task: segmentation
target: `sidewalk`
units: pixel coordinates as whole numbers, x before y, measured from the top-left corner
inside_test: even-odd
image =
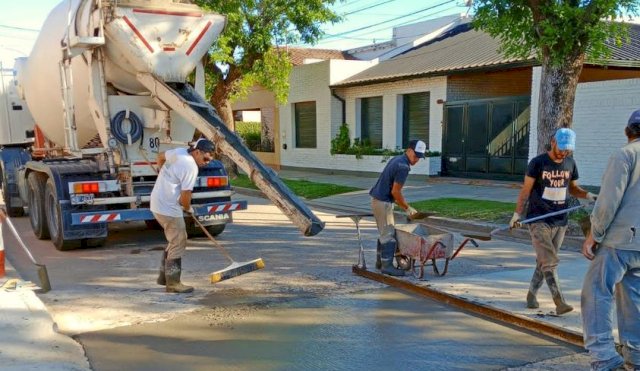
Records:
[[[22,281],[7,259],[5,277],[0,278],[0,370],[50,370],[54,371],[71,370],[91,370],[82,346],[69,337],[56,332],[55,324],[47,309],[34,292],[37,288],[33,283]]]
[[[414,278],[406,278],[420,285],[428,285],[433,288],[538,320],[544,321],[576,331],[581,331],[579,304],[582,279],[588,262],[574,251],[563,251],[560,266],[561,283],[568,301],[575,307],[574,311],[560,317],[553,315],[554,307],[545,286],[540,293],[540,310],[531,310],[524,308],[524,300],[533,268],[530,262],[535,260],[525,231],[522,239],[494,240],[489,243],[481,243],[481,247],[463,251],[467,266],[456,260],[451,263],[450,270],[457,264],[456,269],[463,270],[466,274],[456,275],[455,271],[441,279],[434,277],[429,270],[425,275],[428,281],[419,281]],[[56,333],[53,320],[40,300],[33,291],[34,287],[18,280],[19,286],[0,287],[0,368],[11,370],[91,370],[81,346],[69,337]],[[403,192],[409,201],[445,197],[459,197],[514,202],[519,192],[518,183],[439,178],[429,179],[415,179],[410,177]],[[306,204],[313,208],[331,209],[339,214],[370,211],[368,190],[375,182],[377,178],[358,175],[326,174],[284,170],[279,172],[280,178],[293,179],[305,179],[310,181],[354,186],[363,190],[311,201]],[[568,358],[546,361],[522,369],[568,370],[588,370],[588,357],[582,353]],[[0,279],[0,286],[19,277],[7,260],[7,276]],[[499,261],[499,269],[484,270],[480,262],[489,260]],[[369,267],[373,269],[375,251],[367,251],[366,259]],[[237,190],[251,194],[260,194],[252,190]]]

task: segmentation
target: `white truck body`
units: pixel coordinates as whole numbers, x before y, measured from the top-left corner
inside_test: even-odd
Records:
[[[211,105],[185,82],[225,26],[225,16],[205,11],[183,0],[64,0],[54,9],[45,22],[31,54],[18,75],[16,90],[26,102],[34,120],[35,145],[32,152],[21,146],[7,145],[0,150],[4,195],[10,215],[20,215],[28,204],[31,224],[37,238],[50,238],[60,250],[75,248],[78,243],[107,237],[106,222],[154,219],[148,209],[149,195],[157,174],[156,159],[159,152],[187,144],[192,140],[196,129],[214,142],[219,153],[230,157],[306,235],[315,235],[325,226],[309,209],[226,128]],[[233,202],[226,172],[218,160],[201,169],[193,197],[199,220],[213,228],[212,234],[219,234],[233,211],[246,208],[246,202]],[[204,86],[201,73],[196,73],[196,86]],[[42,157],[31,159],[31,152]]]
[[[20,59],[16,61],[16,66],[12,69],[5,66],[0,66],[0,117],[6,124],[0,126],[0,144],[6,144],[24,142],[28,141],[27,134],[27,130],[33,130],[34,122],[25,102],[22,98],[18,88],[16,76],[19,70],[19,66],[25,61]]]

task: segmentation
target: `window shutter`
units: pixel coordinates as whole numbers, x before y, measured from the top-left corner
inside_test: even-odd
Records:
[[[410,140],[415,139],[419,139],[425,142],[429,147],[429,125],[430,103],[430,92],[420,92],[422,93],[405,94],[403,97],[403,148],[407,148]]]
[[[373,148],[382,148],[383,143],[382,136],[382,97],[372,97],[368,98],[363,98],[361,102],[362,133],[362,141],[368,141]]]
[[[301,102],[299,103],[295,103],[295,130],[296,148],[316,148],[316,102]]]

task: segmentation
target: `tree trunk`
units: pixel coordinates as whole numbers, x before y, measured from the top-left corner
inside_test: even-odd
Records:
[[[232,107],[230,101],[227,99],[216,100],[216,108],[219,115],[226,125],[230,130],[235,131],[235,120],[234,120]]]
[[[537,152],[539,154],[547,151],[551,138],[557,129],[561,127],[571,127],[572,123],[576,89],[581,72],[585,57],[584,53],[568,57],[561,65],[557,66],[552,65],[548,57],[543,58],[539,98],[538,115],[538,126],[537,139],[538,143]]]

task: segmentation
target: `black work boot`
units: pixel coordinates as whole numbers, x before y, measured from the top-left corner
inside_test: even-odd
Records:
[[[542,272],[538,266],[536,268],[531,279],[530,285],[526,300],[527,304],[527,308],[536,309],[534,308],[539,308],[539,304],[536,297],[539,290],[543,283],[544,277]]]
[[[167,259],[165,265],[166,292],[175,293],[189,293],[193,291],[193,287],[184,285],[180,282],[181,272],[181,258],[176,259]]]
[[[404,276],[405,274],[404,270],[398,269],[393,266],[393,261],[395,256],[396,246],[397,243],[395,239],[390,239],[389,241],[381,244],[381,272],[388,275],[393,276]]]
[[[381,259],[381,243],[379,239],[377,240],[376,259],[376,266],[375,264],[376,269],[380,270],[382,266]]]
[[[167,251],[165,250],[162,257],[161,264],[159,271],[159,274],[157,280],[157,284],[162,285],[166,285],[165,272],[165,267],[167,256]]]
[[[571,311],[575,308],[566,303],[560,290],[559,285],[559,281],[557,276],[557,272],[555,271],[545,271],[543,274],[552,295],[553,300],[556,306],[556,314],[560,315]]]

